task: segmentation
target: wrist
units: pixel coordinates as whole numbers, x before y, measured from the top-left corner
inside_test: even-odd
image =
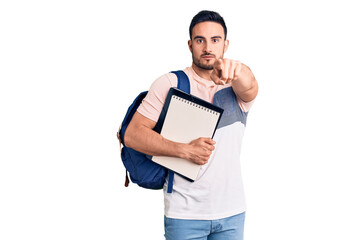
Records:
[[[188,144],[180,143],[176,143],[176,149],[175,153],[176,157],[184,159],[187,159],[187,150]]]

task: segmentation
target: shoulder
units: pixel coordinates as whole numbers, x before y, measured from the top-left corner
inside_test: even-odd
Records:
[[[152,84],[150,88],[150,90],[160,89],[168,89],[168,91],[170,87],[176,87],[177,85],[177,78],[175,74],[171,73],[166,73],[155,80]]]
[[[155,122],[157,122],[159,116],[164,104],[167,95],[170,88],[172,87],[176,87],[177,85],[177,79],[176,75],[171,73],[168,73],[161,76],[154,81],[151,85],[147,95],[146,96],[143,100],[141,105],[140,106],[137,110],[139,113]]]

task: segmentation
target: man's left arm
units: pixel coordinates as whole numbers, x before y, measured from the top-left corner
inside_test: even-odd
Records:
[[[258,84],[252,72],[249,67],[242,63],[241,62],[241,67],[240,72],[236,75],[238,75],[235,80],[235,77],[232,82],[232,87],[236,95],[245,102],[249,102],[253,100],[254,100],[257,95],[258,91]]]

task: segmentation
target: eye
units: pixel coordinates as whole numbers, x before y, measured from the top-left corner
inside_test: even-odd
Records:
[[[198,39],[195,41],[199,44],[203,43],[203,39]]]
[[[215,38],[213,40],[214,44],[215,43],[219,42],[219,39]]]

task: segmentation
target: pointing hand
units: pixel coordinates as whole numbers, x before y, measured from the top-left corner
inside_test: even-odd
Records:
[[[211,74],[211,78],[214,83],[218,85],[222,85],[230,83],[238,78],[242,68],[242,66],[241,62],[235,60],[225,59],[218,59],[215,63]]]

